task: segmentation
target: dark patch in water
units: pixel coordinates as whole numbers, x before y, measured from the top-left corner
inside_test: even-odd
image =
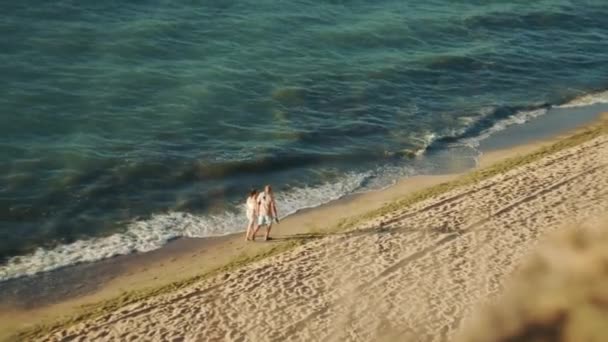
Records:
[[[236,177],[254,174],[271,174],[294,168],[303,168],[313,165],[320,165],[335,162],[353,162],[365,160],[368,161],[372,158],[379,158],[381,154],[365,152],[350,154],[299,154],[295,153],[274,155],[251,160],[238,161],[234,162],[208,163],[200,163],[185,170],[178,176],[179,180],[184,181],[221,179],[229,177]]]
[[[473,70],[482,68],[485,64],[481,61],[475,58],[465,56],[447,55],[440,56],[434,57],[427,61],[427,66],[432,69],[447,70]]]
[[[454,143],[467,138],[477,137],[484,131],[494,125],[495,123],[507,118],[521,111],[531,111],[544,108],[548,109],[552,106],[547,103],[535,106],[504,106],[494,109],[490,114],[480,118],[470,125],[462,132],[458,134],[442,137],[435,140],[428,148],[430,150],[443,148],[448,144]]]
[[[576,15],[565,12],[560,12],[543,11],[541,12],[535,12],[522,15],[514,12],[494,12],[468,18],[464,20],[465,26],[472,30],[483,30],[487,29],[492,30],[503,31],[507,29],[539,30],[556,29],[570,29],[582,25],[589,25],[595,22],[600,23],[598,18]]]
[[[337,179],[346,173],[418,162],[411,158],[427,144],[425,137],[440,136],[430,147],[436,151],[457,140],[474,136],[530,103],[548,102],[602,87],[608,78],[606,44],[608,8],[603,0],[575,1],[557,0],[530,5],[525,2],[440,1],[405,4],[396,1],[328,2],[253,2],[219,1],[172,3],[132,2],[108,3],[87,0],[56,3],[47,1],[5,2],[0,30],[7,33],[1,42],[0,89],[7,89],[0,99],[0,165],[5,171],[0,189],[0,258],[45,246],[118,232],[133,218],[176,210],[199,214],[233,207],[249,186],[271,182],[278,187],[303,187]],[[471,115],[490,104],[501,104],[494,112],[464,128]],[[322,178],[327,171],[333,179]]]

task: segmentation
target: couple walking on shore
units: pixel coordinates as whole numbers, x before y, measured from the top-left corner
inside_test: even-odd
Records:
[[[260,227],[266,226],[265,240],[269,240],[273,219],[277,224],[279,221],[276,205],[272,189],[270,185],[266,185],[263,192],[258,193],[257,189],[252,189],[246,201],[246,211],[248,222],[246,234],[246,240],[255,241],[255,237]]]

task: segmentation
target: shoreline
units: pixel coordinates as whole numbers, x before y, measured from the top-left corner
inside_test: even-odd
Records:
[[[303,243],[287,242],[269,253],[248,259],[235,260],[222,269],[153,291],[134,293],[120,300],[111,300],[93,307],[81,316],[19,335],[21,339],[60,341],[67,339],[173,340],[192,339],[233,339],[296,340],[398,339],[445,340],[457,333],[462,321],[466,321],[472,308],[500,294],[502,285],[544,236],[565,224],[596,218],[608,210],[607,179],[608,122],[606,118],[598,124],[532,153],[511,158],[395,201],[371,213],[350,219],[346,223]],[[258,317],[264,317],[279,324],[263,324]]]
[[[314,182],[308,185],[296,184],[280,189],[279,200],[285,217],[306,208],[315,208],[354,193],[379,190],[411,175],[440,175],[468,172],[476,167],[479,155],[484,151],[508,149],[516,145],[533,143],[578,126],[592,122],[597,113],[608,112],[608,105],[605,101],[604,93],[593,93],[590,98],[572,99],[567,107],[546,104],[539,110],[528,111],[523,109],[505,117],[493,118],[492,123],[476,129],[444,140],[446,136],[426,135],[416,154],[411,150],[385,154],[386,162],[376,167],[354,169],[320,183]],[[213,210],[182,211],[176,207],[151,213],[114,223],[122,227],[119,232],[90,236],[86,233],[75,241],[53,241],[46,247],[38,248],[32,243],[30,252],[19,255],[9,256],[0,267],[0,283],[13,279],[22,278],[84,263],[94,263],[120,255],[129,255],[148,252],[166,246],[170,241],[184,237],[205,238],[227,235],[240,231],[244,214],[238,215],[242,208],[237,200],[227,193]],[[129,204],[124,204],[121,210],[130,211]],[[0,284],[0,304],[2,301],[2,288]]]
[[[0,307],[0,341],[6,331],[11,334],[18,330],[27,329],[32,326],[79,314],[83,308],[121,296],[128,292],[139,292],[162,287],[221,269],[235,260],[247,260],[254,259],[261,255],[272,254],[291,243],[297,244],[313,238],[315,234],[323,234],[350,218],[376,210],[398,199],[429,187],[455,179],[462,174],[430,176],[415,176],[404,179],[384,189],[348,195],[315,208],[303,209],[283,219],[279,225],[273,225],[273,240],[266,242],[261,240],[263,229],[259,232],[258,242],[246,243],[241,232],[216,237],[175,239],[159,249],[144,253],[122,255],[92,263],[72,266],[22,279],[8,280],[8,284],[13,283],[22,293],[11,303],[5,302]],[[65,280],[73,277],[79,278],[78,282]],[[41,288],[56,290],[46,294]],[[48,286],[40,286],[42,281]],[[33,323],[23,324],[28,320]],[[42,303],[41,307],[33,306]]]
[[[235,260],[254,260],[260,256],[276,253],[283,246],[293,243],[297,244],[313,238],[315,234],[327,234],[328,228],[338,226],[345,220],[379,210],[388,205],[422,190],[460,178],[463,174],[454,174],[439,176],[416,176],[404,179],[385,189],[347,196],[319,207],[302,210],[284,219],[273,231],[276,238],[273,243],[265,243],[245,244],[240,233],[213,238],[189,239],[184,238],[173,241],[162,248],[148,253],[120,256],[92,264],[74,266],[84,268],[91,267],[90,273],[96,276],[85,284],[72,284],[82,292],[68,290],[65,297],[60,297],[48,302],[56,302],[34,310],[25,303],[24,308],[1,307],[0,318],[3,323],[0,329],[6,336],[10,333],[30,327],[34,324],[55,321],[63,317],[73,316],[83,311],[82,307],[120,296],[127,291],[131,292],[144,291],[160,287],[211,272]],[[520,156],[554,144],[567,136],[581,132],[605,120],[603,116],[589,124],[558,134],[550,139],[531,143],[502,150],[484,152],[477,168],[466,173],[467,174],[515,156]],[[62,271],[69,273],[77,273],[72,266]],[[22,323],[25,317],[29,320],[29,324]],[[11,326],[15,327],[15,331],[6,331]],[[100,279],[104,280],[99,288]],[[61,277],[56,281],[61,282]]]

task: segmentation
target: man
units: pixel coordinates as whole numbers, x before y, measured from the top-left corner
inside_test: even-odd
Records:
[[[266,226],[265,242],[270,239],[270,234],[273,218],[278,224],[279,221],[275,202],[271,186],[266,184],[264,191],[259,194],[257,198],[257,202],[258,224],[253,234],[252,240],[255,240],[255,237],[258,231],[261,226]]]

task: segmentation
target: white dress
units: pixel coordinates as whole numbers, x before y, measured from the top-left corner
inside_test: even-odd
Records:
[[[256,198],[254,197],[249,197],[246,202],[246,211],[247,219],[250,221],[248,222],[253,222],[256,218],[255,212]]]

